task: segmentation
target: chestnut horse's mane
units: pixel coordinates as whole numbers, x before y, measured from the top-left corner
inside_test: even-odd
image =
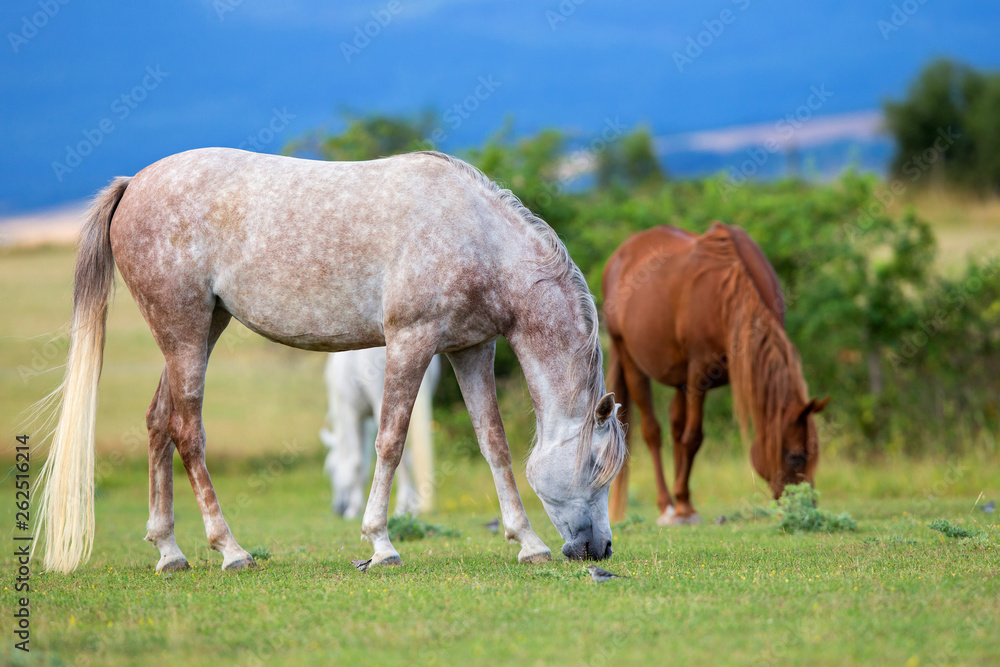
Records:
[[[776,313],[775,304],[770,304],[764,299],[765,290],[756,283],[737,249],[731,234],[727,233],[708,233],[698,239],[698,252],[726,271],[722,283],[722,315],[730,330],[727,358],[729,379],[732,389],[734,407],[744,442],[749,440],[751,426],[757,438],[761,462],[773,475],[782,467],[782,433],[786,407],[795,402],[805,405],[808,401],[808,389],[802,373],[798,352],[789,340]],[[767,269],[773,277],[773,269],[768,265]]]

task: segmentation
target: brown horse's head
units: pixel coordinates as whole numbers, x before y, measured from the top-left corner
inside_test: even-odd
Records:
[[[827,397],[821,400],[813,398],[804,404],[800,400],[789,405],[782,416],[782,424],[771,437],[771,443],[762,443],[758,435],[753,444],[752,461],[757,472],[769,482],[774,498],[780,498],[786,485],[807,482],[813,485],[815,472],[819,458],[819,444],[814,415],[822,411],[831,399]]]

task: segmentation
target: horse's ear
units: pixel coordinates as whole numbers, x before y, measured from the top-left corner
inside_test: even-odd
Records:
[[[804,421],[809,414],[817,414],[823,411],[823,410],[830,401],[830,397],[828,396],[823,399],[812,399],[803,407],[798,416],[798,420]]]
[[[595,410],[595,416],[598,426],[602,425],[616,413],[617,407],[614,401],[614,393],[607,393],[599,401]]]

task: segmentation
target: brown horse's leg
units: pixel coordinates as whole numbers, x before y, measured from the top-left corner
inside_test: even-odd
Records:
[[[661,427],[654,410],[650,380],[635,364],[625,351],[621,350],[620,358],[630,397],[639,411],[643,436],[652,458],[657,487],[657,505],[662,513],[674,504],[664,478],[661,454],[662,444]]]
[[[683,413],[683,427],[678,435],[678,430],[674,424],[674,438],[675,478],[674,493],[676,501],[676,513],[669,523],[676,524],[699,523],[700,518],[690,502],[689,479],[694,459],[703,441],[702,421],[705,391],[699,388],[700,370],[693,364],[689,367],[688,382],[681,399],[681,391],[675,399],[675,403],[683,402],[683,409],[677,408],[678,413]]]
[[[686,423],[686,389],[682,387],[677,389],[670,405],[671,433],[673,449],[673,454],[675,478],[675,499],[677,503],[674,512],[680,509],[680,500],[676,497],[677,489],[676,478],[683,466],[684,451],[683,434]],[[672,515],[664,520],[665,524],[671,522]]]
[[[625,438],[626,446],[631,452],[629,419],[630,409],[630,398],[618,349],[622,343],[613,339],[609,354],[608,391],[614,392],[616,401],[622,405],[617,417],[625,429]],[[609,518],[612,523],[624,520],[628,501],[629,463],[627,456],[618,475],[612,484],[609,506]]]
[[[519,562],[538,562],[551,560],[551,551],[533,531],[519,495],[512,470],[510,451],[497,402],[494,372],[495,342],[491,342],[447,354],[454,369],[475,430],[481,451],[490,466],[497,491],[506,539],[522,545],[518,558]]]
[[[164,368],[158,387],[146,415],[146,420],[149,436],[149,517],[145,539],[153,543],[160,552],[160,559],[156,567],[157,572],[181,570],[189,568],[188,561],[179,548],[174,536],[173,491],[173,473],[172,464],[174,445],[168,432],[170,402],[166,368]]]
[[[228,313],[220,308],[203,315],[187,312],[188,319],[183,326],[155,327],[154,332],[165,356],[171,408],[168,423],[168,431],[183,462],[202,514],[207,537],[211,547],[224,555],[223,569],[239,569],[253,564],[253,559],[234,539],[224,518],[206,466],[204,457],[206,440],[202,419],[205,374],[209,353],[231,317]]]

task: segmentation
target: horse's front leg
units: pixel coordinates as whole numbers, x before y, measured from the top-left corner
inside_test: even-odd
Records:
[[[376,444],[376,460],[374,476],[362,524],[362,537],[369,540],[375,549],[372,559],[355,564],[362,570],[378,565],[401,565],[402,561],[389,539],[387,530],[388,510],[393,476],[401,460],[412,408],[424,373],[435,351],[429,344],[429,337],[416,330],[387,335],[385,378]]]
[[[498,495],[507,540],[518,542],[522,548],[518,556],[519,562],[543,562],[551,559],[551,551],[533,531],[518,492],[511,465],[511,456],[497,402],[494,373],[495,341],[448,354],[453,366],[477,436],[482,453],[490,465]]]

